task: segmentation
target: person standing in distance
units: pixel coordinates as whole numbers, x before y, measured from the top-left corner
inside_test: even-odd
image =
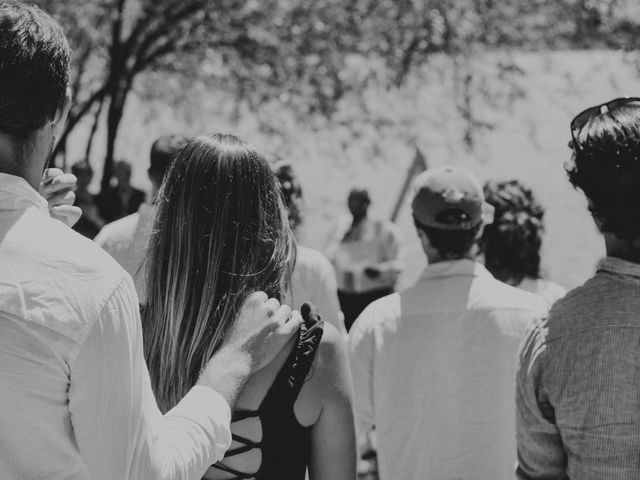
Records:
[[[572,162],[566,166],[570,182],[586,195],[590,212],[603,236],[607,256],[599,265],[595,276],[554,304],[548,316],[531,324],[524,338],[520,352],[517,379],[517,423],[518,457],[517,477],[522,480],[545,479],[635,479],[640,477],[640,318],[640,110],[640,98],[619,98],[607,103],[588,108],[576,116],[571,123]]]
[[[364,308],[374,300],[392,293],[403,266],[402,259],[402,242],[400,230],[391,222],[370,218],[368,212],[371,203],[368,190],[355,188],[348,195],[348,207],[353,220],[343,235],[329,248],[328,255],[334,266],[337,278],[338,295],[347,331]]]
[[[495,278],[508,284],[539,295],[545,299],[550,307],[567,293],[564,287],[546,278],[541,269],[541,250],[544,231],[544,209],[534,196],[532,190],[516,179],[508,181],[487,182],[484,187],[485,200],[495,208],[494,222],[485,228],[480,242],[485,265]]]
[[[144,357],[138,303],[131,278],[99,247],[51,216],[72,218],[74,209],[59,186],[68,184],[63,175],[47,173],[44,186],[39,184],[66,119],[71,100],[69,81],[70,48],[61,27],[40,9],[13,1],[0,0],[0,407],[0,478],[121,479],[199,479],[210,464],[221,458],[231,442],[230,410],[249,375],[271,362],[301,325],[299,313],[289,319],[290,309],[260,291],[250,295],[239,311],[237,321],[198,378],[197,384],[167,415],[160,414],[153,394]],[[38,189],[51,198],[51,210]]]
[[[405,290],[376,300],[363,311],[349,332],[349,351],[355,389],[357,433],[361,436],[375,426],[380,479],[433,479],[507,480],[512,478],[516,451],[514,385],[517,349],[527,322],[547,311],[543,298],[499,282],[475,259],[483,227],[492,220],[492,207],[485,202],[481,185],[469,171],[454,166],[430,169],[416,177],[412,205],[414,224],[429,264],[416,283]]]

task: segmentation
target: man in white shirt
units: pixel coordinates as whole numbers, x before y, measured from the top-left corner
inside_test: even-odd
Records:
[[[402,238],[399,228],[389,221],[369,218],[368,211],[371,202],[367,189],[353,188],[348,196],[348,207],[352,217],[352,221],[345,231],[341,232],[333,245],[329,247],[329,255],[336,272],[339,301],[343,312],[347,331],[366,306],[376,299],[392,293],[403,266],[402,259]]]
[[[481,185],[471,173],[461,168],[445,167],[426,171],[416,178],[416,191],[412,204],[414,223],[429,265],[415,284],[404,291],[387,296],[369,305],[355,322],[349,334],[350,363],[354,378],[357,428],[361,435],[376,427],[380,479],[453,479],[504,480],[513,478],[516,454],[514,393],[517,349],[526,324],[546,311],[546,303],[539,297],[499,282],[475,259],[476,245],[485,224],[491,221],[491,207],[485,203]]]
[[[299,328],[299,314],[286,321],[291,310],[260,292],[249,296],[223,346],[215,354],[194,387],[177,406],[163,416],[156,406],[143,353],[138,303],[131,279],[102,249],[50,216],[65,212],[49,207],[37,189],[51,192],[51,186],[39,186],[42,173],[70,107],[68,84],[70,50],[61,27],[39,9],[12,1],[0,0],[0,478],[99,480],[114,479],[199,479],[210,464],[221,458],[230,443],[230,409],[249,375],[269,362]]]
[[[150,165],[148,169],[148,175],[152,186],[151,197],[151,204],[145,202],[141,204],[137,212],[105,225],[95,238],[95,242],[107,251],[132,277],[141,305],[146,302],[146,274],[144,266],[149,239],[153,229],[153,224],[156,214],[155,201],[164,176],[171,163],[172,158],[179,149],[187,143],[188,138],[178,135],[166,135],[157,139],[152,145],[150,155]]]

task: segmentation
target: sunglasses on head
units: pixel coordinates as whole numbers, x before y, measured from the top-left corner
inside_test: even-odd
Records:
[[[580,132],[589,120],[598,115],[611,112],[610,111],[629,104],[636,103],[640,103],[640,98],[636,97],[621,97],[612,100],[606,103],[591,107],[584,110],[574,117],[570,124],[572,137],[574,148],[578,148],[579,146],[577,139]]]

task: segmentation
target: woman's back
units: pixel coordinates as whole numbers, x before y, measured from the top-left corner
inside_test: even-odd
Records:
[[[197,381],[202,369],[231,330],[246,298],[258,290],[277,299],[284,297],[295,262],[295,243],[284,208],[280,186],[266,159],[250,145],[233,136],[215,134],[199,137],[187,143],[175,156],[158,195],[158,211],[150,244],[147,305],[144,322],[145,353],[158,403],[164,411],[172,408]],[[296,345],[292,345],[271,364],[253,375],[237,402],[233,429],[236,441],[228,455],[226,473],[219,478],[303,478],[305,467],[310,463],[312,479],[353,479],[355,470],[355,447],[350,379],[343,346],[326,330],[323,345],[319,347],[321,334],[319,325],[308,324]],[[313,362],[312,354],[319,350],[311,380],[304,383]],[[334,439],[344,452],[335,451],[329,441]]]
[[[336,342],[344,342],[336,329],[311,315],[304,315],[305,321],[300,333],[276,358],[273,362],[250,378],[243,390],[234,409],[232,428],[234,440],[224,460],[209,469],[204,478],[213,480],[242,479],[253,479],[260,480],[280,478],[303,480],[311,459],[311,452],[314,447],[314,428],[318,422],[323,408],[332,401],[331,396],[336,393],[329,384],[337,380],[332,376],[339,370],[334,353],[343,347]]]

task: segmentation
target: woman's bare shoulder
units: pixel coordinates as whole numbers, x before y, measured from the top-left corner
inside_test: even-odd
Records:
[[[323,401],[331,400],[332,395],[336,394],[336,388],[343,388],[340,384],[344,379],[347,370],[346,339],[333,325],[324,322],[324,331],[316,356],[313,369],[310,373],[309,381],[315,382],[319,388],[320,395]]]

